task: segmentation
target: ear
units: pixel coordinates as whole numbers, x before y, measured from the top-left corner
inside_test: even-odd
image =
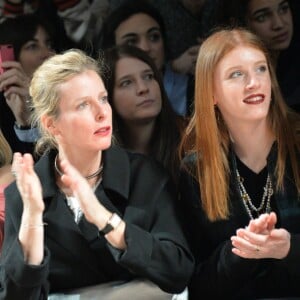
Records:
[[[41,118],[41,122],[45,130],[46,130],[53,136],[58,134],[59,132],[58,128],[55,126],[55,122],[52,117],[45,115],[44,114]]]

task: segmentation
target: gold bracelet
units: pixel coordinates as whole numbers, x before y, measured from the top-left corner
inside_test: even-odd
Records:
[[[23,227],[26,228],[34,228],[32,229],[36,228],[39,228],[45,226],[46,226],[49,224],[44,222],[40,224],[24,224]]]

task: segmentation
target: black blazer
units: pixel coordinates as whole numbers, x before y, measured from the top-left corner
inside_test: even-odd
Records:
[[[171,184],[163,169],[154,162],[141,155],[131,154],[119,148],[113,147],[103,153],[104,165],[103,180],[95,192],[99,200],[108,209],[113,212],[117,212],[126,222],[125,238],[128,248],[124,251],[119,251],[108,244],[105,238],[98,235],[98,229],[83,218],[77,226],[65,201],[65,197],[59,190],[55,182],[54,163],[55,152],[51,152],[40,159],[35,168],[43,186],[43,196],[45,204],[44,221],[49,224],[45,227],[45,249],[44,260],[41,265],[35,266],[24,264],[22,249],[18,240],[18,234],[22,212],[22,201],[14,182],[5,192],[6,204],[5,238],[2,251],[0,280],[1,284],[0,299],[46,299],[49,292],[55,292],[66,289],[72,289],[114,280],[129,280],[136,277],[144,277],[150,279],[167,292],[181,292],[187,284],[193,269],[193,260],[188,248],[178,221]]]

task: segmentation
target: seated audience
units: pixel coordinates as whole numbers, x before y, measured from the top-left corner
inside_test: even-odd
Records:
[[[163,80],[165,89],[172,107],[178,115],[186,116],[190,113],[193,90],[193,81],[185,74],[174,72],[168,61],[168,49],[165,32],[164,23],[159,11],[146,0],[130,0],[124,2],[109,15],[104,23],[100,39],[101,39],[100,47],[105,49],[117,45],[129,45],[138,47],[145,51],[154,61],[157,67],[163,75]]]
[[[184,216],[185,232],[196,261],[196,268],[189,285],[190,299],[260,299],[300,296],[300,160],[300,116],[288,109],[281,95],[269,54],[262,41],[254,34],[244,29],[220,30],[212,35],[201,45],[196,66],[195,110],[181,145],[182,153],[185,153],[180,180],[180,201]]]

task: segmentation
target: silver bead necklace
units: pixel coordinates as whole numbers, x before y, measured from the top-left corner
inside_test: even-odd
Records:
[[[271,210],[270,201],[273,194],[273,189],[271,180],[269,174],[268,174],[265,186],[263,187],[264,191],[260,205],[257,207],[254,205],[248,193],[247,192],[243,183],[244,179],[240,176],[238,169],[236,167],[236,173],[238,181],[239,192],[246,210],[250,218],[250,219],[254,219],[253,214],[254,211],[257,215],[259,215],[263,213],[269,213]]]

